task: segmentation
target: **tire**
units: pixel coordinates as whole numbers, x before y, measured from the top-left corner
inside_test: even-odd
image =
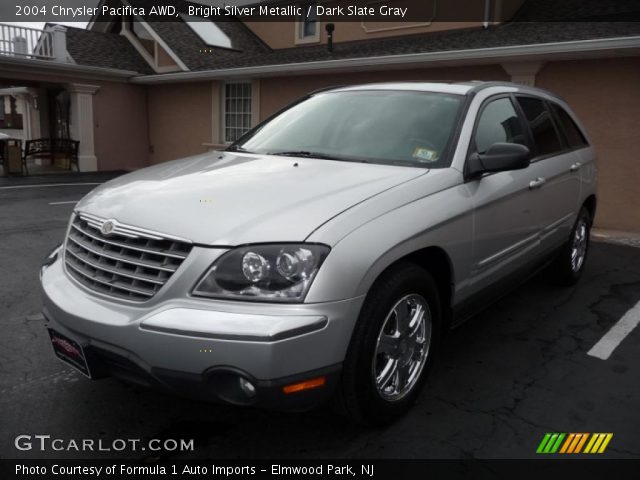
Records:
[[[583,206],[574,225],[567,241],[552,264],[549,271],[551,280],[556,284],[562,286],[571,286],[577,283],[583,272],[586,262],[590,241],[590,232],[592,221],[589,211]]]
[[[434,280],[428,272],[413,263],[404,263],[393,267],[378,279],[368,293],[355,327],[343,367],[341,384],[338,390],[343,410],[357,422],[367,425],[381,425],[391,422],[407,412],[417,399],[437,351],[441,328],[441,308],[439,294]],[[425,315],[420,316],[420,308]]]

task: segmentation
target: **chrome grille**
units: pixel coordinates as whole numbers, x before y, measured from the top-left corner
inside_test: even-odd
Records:
[[[107,220],[81,213],[76,215],[71,224],[67,238],[65,253],[65,261],[69,275],[92,290],[115,297],[136,301],[143,301],[152,298],[169,279],[188,255],[193,245],[187,241],[171,238],[137,228],[120,224],[113,220]]]

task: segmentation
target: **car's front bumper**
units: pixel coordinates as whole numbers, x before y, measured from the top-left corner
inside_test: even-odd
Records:
[[[289,409],[307,408],[327,397],[338,377],[363,297],[327,303],[290,305],[206,300],[187,296],[165,299],[147,306],[103,298],[90,292],[67,275],[61,258],[42,270],[43,312],[49,327],[71,338],[83,346],[95,376],[110,374],[129,381],[206,399]],[[283,386],[320,376],[326,377],[324,386],[292,394],[284,394]],[[240,377],[250,381],[257,391],[253,396],[238,388]]]

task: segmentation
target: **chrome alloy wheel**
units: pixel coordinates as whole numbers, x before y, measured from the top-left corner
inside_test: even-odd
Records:
[[[587,220],[583,217],[579,219],[574,231],[571,248],[571,267],[574,272],[579,272],[582,267],[586,255],[588,239],[588,229]]]
[[[384,321],[377,340],[373,361],[373,376],[378,393],[387,401],[396,401],[401,399],[410,392],[418,380],[427,360],[431,340],[432,328],[432,318],[427,302],[421,295],[411,294],[403,297],[391,308]]]

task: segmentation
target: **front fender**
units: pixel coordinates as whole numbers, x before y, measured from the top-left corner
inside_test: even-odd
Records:
[[[412,253],[431,246],[436,246],[444,250],[451,262],[455,284],[454,294],[465,286],[472,257],[473,222],[471,202],[464,184],[459,184],[394,209],[363,224],[349,233],[336,243],[319,272],[306,298],[308,303],[332,301],[365,295],[382,272],[394,263]],[[322,241],[320,233],[309,241]]]

